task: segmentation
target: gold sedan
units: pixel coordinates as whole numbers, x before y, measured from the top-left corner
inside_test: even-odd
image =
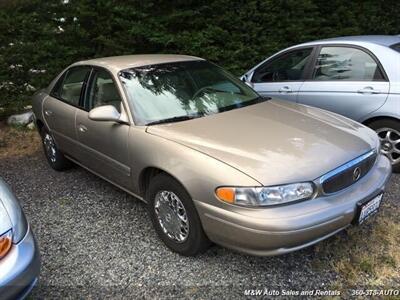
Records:
[[[169,248],[183,255],[194,255],[207,249],[211,241],[239,251],[255,255],[276,255],[296,250],[311,245],[336,233],[352,224],[360,224],[379,210],[384,188],[391,174],[391,166],[387,158],[380,153],[378,136],[370,129],[346,118],[320,109],[262,97],[248,86],[216,65],[196,57],[177,55],[135,55],[103,58],[78,62],[68,67],[45,89],[37,93],[32,100],[37,126],[41,133],[46,156],[50,166],[56,170],[65,170],[72,161],[147,203],[150,217],[159,236]]]

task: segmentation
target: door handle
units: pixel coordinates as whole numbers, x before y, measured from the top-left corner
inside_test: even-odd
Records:
[[[45,114],[46,116],[50,116],[54,114],[53,113],[51,110],[45,110]]]
[[[88,130],[86,126],[82,125],[79,125],[78,128],[79,131],[83,133],[84,133]]]
[[[377,90],[370,86],[366,86],[368,87],[365,87],[357,91],[358,93],[365,94],[379,94],[380,92],[380,90]]]
[[[283,86],[283,87],[279,89],[279,93],[291,93],[292,91],[290,87],[288,86]]]

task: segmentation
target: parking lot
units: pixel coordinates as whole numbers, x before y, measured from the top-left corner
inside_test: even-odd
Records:
[[[109,296],[120,298],[132,297],[199,298],[230,298],[244,295],[246,289],[259,288],[273,290],[309,290],[347,289],[349,284],[373,284],[398,287],[400,283],[399,268],[399,214],[400,176],[394,174],[386,192],[384,206],[379,215],[361,227],[353,228],[314,247],[279,257],[252,257],[236,253],[215,245],[203,255],[193,258],[182,257],[168,250],[157,237],[149,221],[144,204],[81,168],[77,167],[62,173],[54,171],[48,166],[42,153],[36,133],[16,133],[15,141],[24,151],[13,152],[13,140],[9,137],[3,138],[3,148],[7,154],[0,155],[0,174],[16,193],[34,230],[41,250],[42,266],[41,278],[31,297],[36,298],[55,298],[67,295],[71,298],[103,298]],[[374,260],[365,261],[369,257]]]

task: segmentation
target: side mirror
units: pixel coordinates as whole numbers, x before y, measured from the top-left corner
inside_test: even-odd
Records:
[[[106,105],[104,106],[100,106],[92,109],[89,113],[89,119],[95,121],[104,121],[102,122],[108,121],[113,122],[122,123],[126,124],[127,122],[126,118],[120,113],[117,110],[114,106],[110,105]]]
[[[253,84],[249,81],[249,78],[253,75],[250,73],[251,74],[247,73],[243,75],[240,78],[241,82],[242,81],[249,86],[253,88]]]

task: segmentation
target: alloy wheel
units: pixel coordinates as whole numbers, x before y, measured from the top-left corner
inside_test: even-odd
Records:
[[[392,164],[392,165],[396,164],[400,162],[400,132],[392,128],[380,128],[376,130],[376,131],[379,137],[381,144],[381,152],[388,157]]]

